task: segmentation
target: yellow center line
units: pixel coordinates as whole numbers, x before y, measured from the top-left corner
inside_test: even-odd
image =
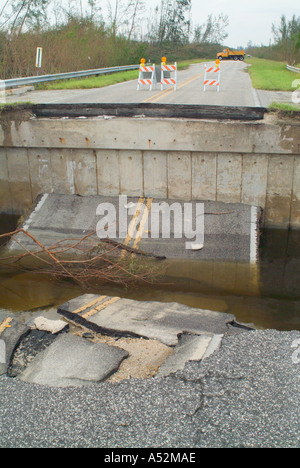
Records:
[[[98,297],[92,301],[79,308],[72,312],[74,314],[78,314],[84,311],[103,300],[106,299],[107,296],[100,296]]]
[[[164,90],[149,98],[144,101],[143,102],[143,103],[152,102],[157,102],[162,98],[174,92],[175,92],[173,88],[169,89]],[[181,83],[178,87],[178,89],[180,89],[196,80],[200,78],[204,75],[204,71],[199,74],[194,76],[194,77],[187,79]]]
[[[136,210],[134,215],[129,226],[126,239],[125,239],[124,243],[127,247],[130,242],[131,242],[133,234],[138,222],[138,219],[141,213],[145,199],[144,197],[140,197],[138,203],[136,207]]]
[[[11,325],[10,325],[13,320],[13,318],[9,317],[7,317],[0,325],[0,334],[7,328],[11,327]]]
[[[137,249],[143,235],[146,223],[148,219],[151,208],[152,202],[153,202],[153,198],[148,198],[146,206],[144,210],[143,214],[138,231],[133,246],[134,249]]]
[[[120,297],[114,297],[96,307],[88,312],[82,315],[82,317],[86,319],[91,317],[96,314],[96,313],[101,311],[108,307],[108,306],[113,304],[120,300]]]
[[[138,223],[139,217],[144,206],[145,197],[140,197],[136,207],[136,209],[129,226],[128,229],[126,238],[124,242],[124,245],[128,246],[132,239],[135,230]],[[124,249],[121,253],[120,257],[122,258],[126,255],[126,251]]]

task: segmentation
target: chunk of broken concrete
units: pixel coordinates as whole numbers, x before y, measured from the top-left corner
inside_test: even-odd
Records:
[[[0,375],[6,374],[12,358],[12,356],[16,348],[22,339],[30,330],[26,325],[22,323],[11,317],[6,317],[0,324]]]
[[[56,339],[47,349],[39,354],[19,377],[23,381],[44,385],[59,387],[84,386],[103,381],[117,371],[122,361],[128,356],[128,352],[120,348],[100,343],[93,343],[74,335],[63,334]]]
[[[62,331],[67,328],[68,328],[68,324],[62,320],[51,320],[46,318],[42,316],[35,318],[33,323],[34,323],[35,328],[42,331],[47,331],[53,334],[56,334]]]
[[[205,354],[212,340],[212,336],[206,335],[195,335],[183,334],[180,338],[177,346],[176,346],[173,354],[169,356],[160,368],[158,372],[157,377],[163,377],[184,369],[185,364],[189,361],[200,361]]]

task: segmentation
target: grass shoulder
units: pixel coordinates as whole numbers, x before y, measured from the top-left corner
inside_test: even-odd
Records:
[[[280,110],[290,112],[296,112],[300,113],[300,108],[295,105],[287,103],[277,102],[272,102],[268,108],[271,110]]]
[[[300,108],[291,104],[287,103],[283,103],[273,102],[268,108],[268,110],[269,114],[274,115],[280,120],[284,120],[288,119],[294,123],[298,124],[299,126],[300,118]]]
[[[252,82],[253,87],[257,89],[279,91],[294,91],[293,82],[300,78],[299,74],[287,70],[286,63],[252,57],[247,59],[246,62],[250,65],[248,69]]]
[[[33,103],[29,101],[24,102],[20,101],[21,102],[17,101],[16,102],[4,103],[0,103],[0,114],[15,111],[22,111],[31,110],[33,105]]]
[[[105,75],[92,76],[84,78],[76,79],[69,79],[52,82],[43,83],[38,85],[38,90],[55,90],[78,89],[87,89],[100,88],[132,80],[137,79],[138,74],[138,70],[130,70],[128,71],[118,72]]]

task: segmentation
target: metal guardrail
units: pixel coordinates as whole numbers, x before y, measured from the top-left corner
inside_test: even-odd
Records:
[[[41,83],[51,81],[84,77],[93,75],[97,75],[106,74],[124,71],[139,69],[139,65],[130,65],[128,66],[123,66],[106,68],[89,70],[80,71],[76,72],[72,72],[57,74],[36,76],[30,77],[16,78],[5,80],[0,80],[0,89],[12,88],[14,87]]]
[[[300,68],[295,67],[288,65],[287,64],[287,69],[290,71],[297,73],[300,73]]]

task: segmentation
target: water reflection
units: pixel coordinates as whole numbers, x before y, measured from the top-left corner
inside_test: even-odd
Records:
[[[96,288],[92,292],[146,301],[177,302],[193,307],[231,313],[242,323],[254,324],[257,328],[274,328],[280,330],[300,329],[300,232],[276,231],[272,230],[263,232],[261,239],[260,261],[258,265],[172,260],[166,261],[166,273],[157,285],[141,285],[129,289],[108,285],[102,285]],[[0,270],[0,309],[6,309],[16,312],[23,312],[18,316],[28,318],[28,310],[32,315],[40,313],[40,309],[53,311],[59,305],[83,293],[78,286],[68,282],[58,282],[42,274],[24,273],[5,269]],[[0,230],[5,231],[8,227],[13,229],[13,220],[0,217]]]

